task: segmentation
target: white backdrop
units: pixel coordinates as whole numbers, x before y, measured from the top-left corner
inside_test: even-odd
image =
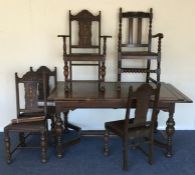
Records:
[[[102,12],[102,33],[106,35],[112,35],[113,38],[108,40],[108,54],[106,64],[107,69],[106,78],[107,81],[115,81],[117,69],[117,56],[116,52],[117,44],[118,18],[118,11],[120,6],[125,11],[145,11],[152,7],[154,12],[153,29],[153,34],[160,32],[164,33],[164,38],[162,44],[162,67],[161,80],[172,84],[188,96],[195,100],[195,83],[194,79],[195,71],[195,21],[194,17],[195,13],[195,0],[189,0],[185,1],[181,0],[122,0],[35,0],[0,0],[0,85],[0,130],[16,116],[15,94],[14,73],[17,72],[21,75],[27,71],[31,65],[36,69],[41,65],[45,65],[51,68],[57,65],[58,73],[58,79],[63,81],[62,42],[60,38],[56,38],[58,34],[68,34],[68,10],[72,10],[73,14],[83,9],[87,9],[96,14],[100,9]],[[84,129],[102,129],[105,121],[118,118],[124,116],[124,110],[104,109],[79,109],[70,113],[70,120],[76,124],[80,125]],[[195,129],[195,104],[177,104],[175,113],[176,129]],[[159,119],[159,127],[164,128],[168,113],[160,112]],[[84,69],[78,74],[79,69],[74,71],[78,78],[84,78],[89,73]]]

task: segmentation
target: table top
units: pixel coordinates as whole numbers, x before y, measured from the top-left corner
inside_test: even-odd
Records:
[[[142,84],[144,82],[121,82],[120,85],[120,90],[118,90],[118,83],[116,82],[105,82],[101,84],[105,86],[105,91],[103,92],[99,90],[98,82],[90,81],[75,81],[71,83],[71,90],[68,92],[65,91],[65,82],[59,81],[57,84],[56,88],[52,91],[48,98],[48,100],[57,101],[83,101],[104,100],[109,100],[126,99],[128,95],[128,92],[129,86],[132,86],[134,90]],[[177,103],[192,103],[192,100],[181,92],[171,84],[162,82],[161,84],[160,91],[160,102]],[[153,86],[155,85],[151,83],[149,83]]]

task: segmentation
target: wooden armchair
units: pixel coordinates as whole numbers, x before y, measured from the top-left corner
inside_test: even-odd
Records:
[[[160,85],[158,85],[158,87],[154,89],[148,84],[142,84],[134,93],[131,86],[129,89],[129,93],[127,103],[125,119],[123,120],[114,121],[108,122],[105,123],[105,129],[106,129],[104,137],[104,152],[105,156],[108,156],[109,154],[108,140],[110,131],[122,138],[123,148],[123,168],[124,170],[128,170],[128,140],[132,140],[134,141],[137,139],[143,138],[147,140],[149,147],[148,153],[145,152],[149,159],[149,163],[151,163],[152,165],[153,159],[153,135],[155,123],[157,119],[157,115],[158,111],[157,110],[159,98],[159,91]],[[151,118],[147,119],[148,110],[149,108],[149,103],[152,108]],[[135,108],[135,116],[134,118],[130,117],[131,112],[130,111],[134,106]],[[140,148],[138,144],[134,144],[133,146],[139,148],[143,151],[144,150]]]
[[[47,150],[47,120],[45,120],[47,117],[47,107],[46,94],[47,90],[46,87],[45,78],[38,76],[35,72],[29,71],[20,78],[18,76],[16,72],[15,76],[16,92],[17,115],[17,119],[12,120],[12,123],[8,125],[4,128],[4,140],[5,144],[6,154],[7,163],[11,163],[12,155],[17,149],[23,147],[27,147],[25,141],[26,137],[33,133],[40,133],[41,135],[40,141],[41,149],[41,160],[44,164],[47,160],[46,154]],[[11,150],[10,135],[11,132],[15,132],[19,133],[19,138],[20,142],[15,148]],[[37,93],[38,91],[38,86],[41,82],[43,85],[43,105],[41,108],[38,104],[39,94]],[[24,106],[23,104],[24,101]]]
[[[64,70],[64,76],[66,82],[71,82],[73,79],[73,66],[94,66],[98,67],[98,75],[97,80],[100,84],[100,89],[102,90],[104,89],[101,84],[105,79],[106,69],[105,65],[106,51],[106,42],[107,38],[112,36],[101,36],[101,11],[98,15],[94,15],[87,10],[81,10],[78,14],[74,15],[69,10],[69,35],[57,35],[63,38],[63,48]],[[66,89],[67,91],[71,88],[68,87],[68,83],[66,83]],[[75,21],[77,24],[75,27]]]
[[[119,13],[119,22],[118,45],[118,80],[120,83],[121,79],[122,73],[146,73],[146,82],[153,81],[151,82],[160,83],[161,63],[161,41],[163,37],[163,33],[159,33],[155,35],[152,35],[152,25],[153,13],[151,8],[149,12],[132,12],[134,11],[123,12],[121,7]],[[128,66],[123,63],[126,60],[146,60],[142,63],[147,65],[144,66],[136,67],[132,66]],[[153,45],[152,44],[153,38],[157,38],[158,42],[157,51],[152,51]],[[156,74],[156,78],[152,77],[151,74]],[[156,65],[152,67],[152,61]],[[125,31],[126,28],[126,33]]]

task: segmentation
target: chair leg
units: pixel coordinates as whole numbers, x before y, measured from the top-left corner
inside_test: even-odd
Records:
[[[146,79],[146,83],[149,83],[150,71],[151,64],[151,60],[148,60],[147,63],[147,70]]]
[[[161,59],[159,58],[158,57],[157,68],[157,81],[159,84],[160,80],[160,74],[161,68],[159,67],[161,67],[160,63],[161,64],[159,60]]]
[[[47,143],[46,132],[42,132],[41,135],[41,161],[42,163],[46,163],[47,161]]]
[[[124,139],[123,142],[123,170],[127,171],[128,169],[128,139]]]
[[[154,124],[154,133],[157,133],[158,129],[157,131],[158,125],[158,120],[156,120]],[[158,113],[159,115],[160,110],[156,110],[156,118],[158,118]]]
[[[68,78],[70,78],[72,78],[68,76],[70,76],[70,73],[68,63],[66,60],[64,63],[64,72],[65,82],[67,82]],[[69,83],[66,83],[65,90],[67,92],[70,90],[68,84]],[[70,67],[71,69],[71,66]]]
[[[10,139],[8,131],[5,131],[4,134],[4,141],[5,145],[6,157],[6,161],[9,165],[11,162],[11,158],[12,160],[11,155],[11,151],[10,150],[11,146]]]
[[[109,137],[109,132],[106,128],[104,135],[104,155],[107,156],[109,155],[109,147],[108,143]]]
[[[149,146],[149,155],[148,156],[149,160],[149,164],[152,165],[153,163],[153,139],[151,139],[148,146]]]
[[[19,139],[21,147],[25,147],[26,146],[25,139],[24,132],[20,132],[19,135]]]

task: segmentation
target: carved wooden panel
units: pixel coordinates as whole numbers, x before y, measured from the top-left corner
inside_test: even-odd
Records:
[[[71,21],[76,20],[78,23],[79,28],[78,31],[78,46],[81,47],[88,47],[92,46],[91,40],[92,38],[92,21],[95,21],[100,22],[100,15],[95,16],[87,10],[83,10],[76,15],[70,15],[70,19]]]
[[[31,110],[32,109],[37,109],[38,107],[38,84],[43,81],[41,76],[41,79],[38,74],[32,71],[30,71],[26,73],[22,78],[18,78],[18,76],[16,79],[17,83],[22,83],[24,86],[24,91],[25,105],[25,109]]]
[[[39,107],[37,107],[38,105],[38,97],[37,84],[38,86],[37,82],[26,82],[25,84],[24,82],[25,94],[25,108],[28,109],[35,109]]]
[[[92,24],[91,21],[79,21],[79,46],[85,47],[86,46],[91,46],[91,39],[92,35],[91,28],[92,27],[91,24]]]

